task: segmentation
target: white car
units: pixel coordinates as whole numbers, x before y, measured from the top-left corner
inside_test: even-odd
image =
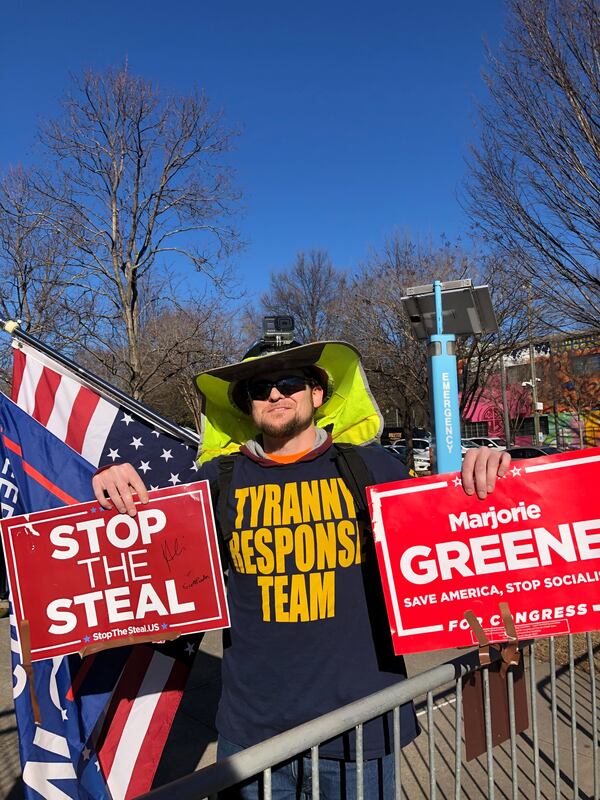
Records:
[[[468,449],[475,449],[480,446],[470,439],[461,438],[461,454],[464,455]]]
[[[429,453],[431,444],[427,439],[415,437],[412,440],[413,454],[416,459],[417,457],[429,460]],[[407,444],[405,439],[395,440],[394,445],[402,446],[406,449]]]
[[[505,439],[497,437],[468,437],[470,438],[461,440],[461,443],[468,442],[473,443],[476,447],[486,446],[491,449],[506,450],[507,445]]]
[[[414,437],[412,441],[413,449],[413,456],[415,473],[420,474],[429,472],[431,468],[430,453],[431,444],[427,439]],[[398,449],[402,449],[403,453],[406,454],[406,439],[395,440],[394,444]]]
[[[415,454],[414,457],[414,466],[415,472],[419,475],[423,473],[429,473],[431,469],[431,464],[429,456],[425,457],[421,457]]]

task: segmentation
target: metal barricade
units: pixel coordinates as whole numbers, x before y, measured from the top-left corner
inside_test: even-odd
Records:
[[[363,800],[362,771],[362,723],[393,709],[394,730],[395,798],[475,800],[482,798],[567,798],[600,800],[600,744],[598,731],[597,672],[600,668],[600,646],[591,634],[530,642],[523,653],[529,700],[529,727],[520,733],[516,731],[515,696],[512,669],[506,672],[509,732],[507,740],[494,748],[492,731],[495,712],[490,700],[490,673],[480,666],[476,650],[281,734],[143,795],[150,800],[200,800],[255,775],[262,774],[264,800],[271,799],[271,768],[302,753],[312,760],[312,798],[319,798],[319,743],[355,728],[357,735],[357,800]],[[485,753],[467,762],[463,755],[462,679],[482,669]],[[399,705],[414,700],[423,732],[415,741],[401,750]]]

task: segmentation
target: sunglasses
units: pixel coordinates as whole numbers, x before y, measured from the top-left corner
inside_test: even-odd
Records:
[[[292,395],[302,390],[308,385],[313,385],[309,379],[299,376],[285,376],[275,380],[259,379],[250,382],[247,387],[248,395],[251,400],[265,400],[269,398],[272,388],[275,387],[280,394],[287,397]]]

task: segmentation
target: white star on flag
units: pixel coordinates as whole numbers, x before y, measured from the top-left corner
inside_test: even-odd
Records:
[[[192,655],[193,654],[195,649],[193,643],[189,642],[188,642],[185,648],[185,650],[188,655]]]
[[[150,465],[148,461],[142,461],[139,467],[139,470],[143,472],[144,474],[151,469]]]
[[[195,472],[196,472],[200,469],[199,468],[197,464],[196,461],[192,461],[191,467],[190,468]]]
[[[108,458],[110,458],[114,462],[117,458],[121,458],[120,457],[118,449],[110,449],[108,454]]]
[[[132,441],[129,446],[133,446],[136,450],[140,447],[143,447],[143,444],[141,440],[141,437],[133,437]]]
[[[127,426],[131,423],[133,422],[133,418],[129,414],[125,413],[121,421],[125,423]]]
[[[162,454],[160,457],[164,459],[166,463],[168,460],[173,458],[171,450],[167,450],[163,449]]]
[[[171,472],[170,478],[168,482],[172,483],[173,486],[181,482],[179,478],[179,474],[172,474]]]

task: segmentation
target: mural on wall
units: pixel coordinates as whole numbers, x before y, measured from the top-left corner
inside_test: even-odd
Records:
[[[554,438],[563,447],[600,446],[600,337],[597,333],[584,336],[568,338],[551,342],[549,362],[544,372],[541,384],[541,396],[548,411],[553,415],[555,425]]]
[[[551,350],[548,380],[549,388],[554,389],[553,394],[558,404],[558,412],[569,411],[573,409],[590,410],[600,407],[600,336],[594,335],[589,337],[569,340],[553,345]]]
[[[470,424],[483,423],[485,432],[480,434],[504,438],[505,433],[500,373],[491,375],[479,400],[468,421]],[[519,384],[507,385],[507,394],[508,414],[511,425],[511,431],[520,426],[526,418],[530,416],[532,411],[530,391]]]
[[[537,398],[544,406],[540,413],[547,416],[547,433],[543,442],[566,448],[600,446],[600,334],[593,334],[553,340],[536,344],[534,348]],[[505,360],[507,379],[507,401],[512,439],[519,444],[532,443],[531,416],[533,412],[529,347],[514,350]],[[504,436],[503,410],[500,372],[491,376],[468,423],[487,423],[488,436]]]

